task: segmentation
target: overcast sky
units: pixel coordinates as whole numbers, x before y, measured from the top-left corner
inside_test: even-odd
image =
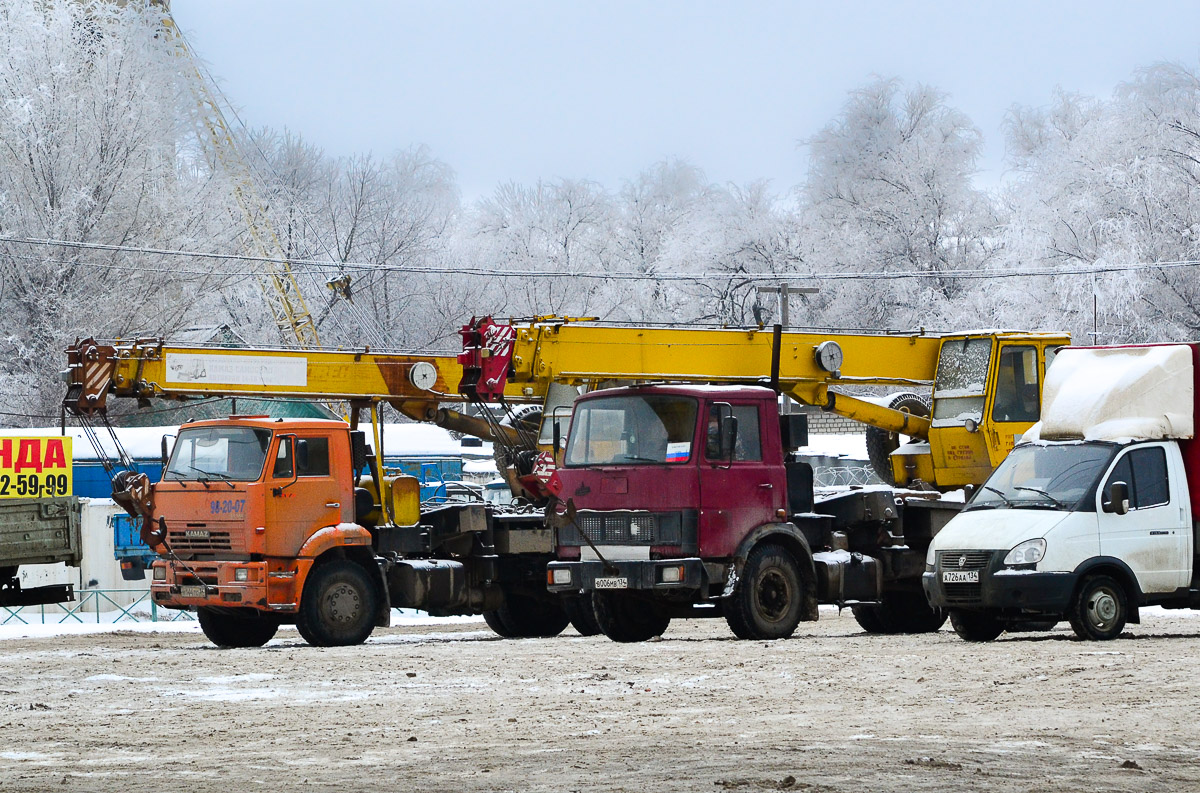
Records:
[[[573,177],[593,179],[614,188],[663,157],[683,158],[704,169],[711,181],[743,183],[765,178],[781,193],[802,180],[806,154],[799,144],[835,117],[850,91],[879,75],[935,85],[983,131],[988,149],[979,181],[993,185],[1002,175],[1004,113],[1014,104],[1045,105],[1055,87],[1105,97],[1139,67],[1167,59],[1200,68],[1200,2],[1090,0],[1086,2],[743,2],[403,2],[306,0],[171,0],[173,15],[247,125],[288,128],[334,155],[392,152],[421,142],[456,171],[465,199],[487,195],[501,182]]]

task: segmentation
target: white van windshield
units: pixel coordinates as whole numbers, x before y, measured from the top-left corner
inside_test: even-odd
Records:
[[[994,508],[1037,508],[1073,511],[1081,508],[1081,502],[1092,490],[1099,476],[1104,472],[1118,447],[1110,443],[1072,443],[1051,445],[1032,444],[1016,447],[982,486],[978,489],[965,509]]]

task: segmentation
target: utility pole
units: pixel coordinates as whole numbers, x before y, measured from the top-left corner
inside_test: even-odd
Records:
[[[773,294],[778,296],[779,316],[781,324],[785,333],[789,326],[789,294],[813,294],[819,291],[816,287],[792,287],[786,282],[774,287],[760,286],[756,287],[757,294]],[[792,399],[785,396],[781,405],[781,413],[786,414],[791,413]]]

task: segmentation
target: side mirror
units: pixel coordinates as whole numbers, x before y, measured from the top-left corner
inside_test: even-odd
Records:
[[[977,489],[976,485],[972,484],[967,484],[963,487],[965,495],[967,501],[973,496]]]
[[[297,475],[300,470],[308,471],[309,465],[309,457],[308,440],[296,439],[296,471]]]
[[[1115,481],[1110,484],[1102,503],[1103,512],[1124,515],[1130,512],[1128,484],[1122,481]]]
[[[167,434],[164,434],[161,439],[160,449],[162,468],[165,470],[168,464],[172,447],[168,442],[168,438],[174,438],[175,436]]]
[[[735,456],[737,436],[738,434],[738,421],[736,417],[732,415],[727,415],[722,417],[721,426],[721,452],[720,457],[730,463],[732,462]]]

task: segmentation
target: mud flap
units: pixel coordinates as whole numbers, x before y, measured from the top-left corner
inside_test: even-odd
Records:
[[[391,627],[391,612],[392,608],[389,588],[387,584],[387,573],[392,563],[381,557],[375,557],[376,565],[369,568],[369,574],[374,581],[380,594],[378,609],[374,624],[377,627]]]

